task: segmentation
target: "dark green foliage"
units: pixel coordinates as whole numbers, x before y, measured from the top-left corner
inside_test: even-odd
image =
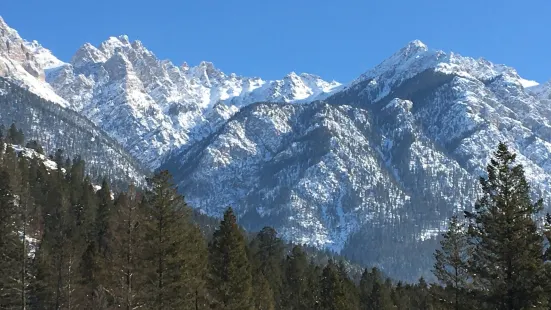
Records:
[[[24,146],[27,148],[35,150],[38,154],[44,154],[44,150],[42,146],[35,140],[31,140]]]
[[[116,209],[113,222],[113,257],[111,269],[113,273],[112,282],[112,292],[115,303],[121,305],[122,309],[130,310],[135,308],[137,304],[136,298],[138,293],[142,288],[144,284],[144,276],[139,272],[141,268],[139,255],[144,249],[143,236],[143,232],[140,228],[140,222],[143,218],[143,210],[139,209],[139,198],[135,190],[134,186],[131,185],[127,193],[121,193],[115,201]]]
[[[349,300],[346,300],[345,287],[337,266],[332,260],[324,267],[320,281],[320,309],[325,310],[330,310],[351,309]]]
[[[551,268],[543,264],[551,255],[543,252],[543,233],[537,230],[533,219],[541,208],[541,202],[531,203],[521,166],[514,166],[514,157],[502,144],[488,168],[488,177],[481,180],[484,196],[478,201],[467,234],[458,218],[452,218],[436,255],[435,275],[444,286],[427,283],[422,277],[416,284],[394,283],[376,268],[365,269],[361,276],[351,265],[327,252],[315,252],[311,248],[283,244],[274,229],[265,227],[248,241],[230,207],[216,230],[211,218],[192,213],[174,186],[170,175],[165,170],[151,178],[148,189],[143,193],[132,186],[125,192],[114,192],[106,180],[97,192],[86,172],[85,163],[78,157],[68,161],[60,150],[53,157],[64,169],[48,170],[40,159],[18,156],[12,148],[2,146],[0,153],[0,309],[237,309],[241,310],[378,309],[417,310],[448,309],[547,309],[546,297],[551,296]],[[551,240],[551,216],[549,216],[545,236]],[[192,218],[202,223],[201,229],[192,222]]]
[[[190,220],[190,211],[174,186],[170,174],[166,171],[162,171],[149,180],[150,189],[145,194],[142,204],[144,218],[141,224],[144,235],[143,260],[145,281],[141,298],[146,308],[151,309],[193,309],[197,300],[197,294],[201,285],[197,283],[204,276],[202,267],[198,260],[204,258],[201,242],[197,240],[197,232]],[[191,239],[192,248],[188,248],[188,243]]]
[[[18,215],[15,198],[15,194],[10,183],[10,174],[6,171],[2,169],[0,172],[0,275],[3,275],[0,279],[0,309],[6,309],[15,308],[21,305],[19,286],[18,280],[20,271],[21,254],[22,243],[17,234],[20,219]]]
[[[313,303],[308,293],[315,288],[309,286],[309,279],[310,273],[308,259],[307,255],[300,246],[294,246],[290,254],[286,257],[285,281],[286,289],[284,293],[285,298],[282,300],[283,308],[292,310],[299,309],[304,310],[313,308]]]
[[[465,294],[467,291],[470,278],[468,267],[468,260],[472,254],[471,248],[467,234],[466,227],[460,223],[457,216],[453,216],[449,222],[447,232],[443,234],[443,238],[441,242],[441,249],[435,252],[435,264],[433,272],[438,279],[447,289],[441,292],[439,297],[443,304],[450,306],[451,309],[464,309],[467,302]]]
[[[220,225],[213,235],[213,239],[209,245],[209,288],[213,295],[214,309],[240,310],[253,309],[252,298],[252,284],[251,267],[247,256],[245,239],[237,223],[237,221],[232,209],[228,208]]]
[[[283,283],[282,284],[283,277],[282,270],[284,245],[282,241],[277,237],[277,233],[272,227],[264,227],[253,240],[251,246],[253,266],[253,274],[255,275],[253,279],[255,289],[254,298],[262,298],[266,300],[271,296],[272,300],[270,303],[274,304],[276,300],[279,302]],[[267,293],[263,296],[259,295],[259,289]]]
[[[21,129],[17,129],[16,124],[12,123],[7,133],[6,142],[13,144],[19,145],[23,145],[25,139],[24,134]]]
[[[509,152],[505,144],[500,143],[487,169],[487,177],[480,179],[483,195],[476,203],[474,216],[472,224],[469,228],[469,236],[474,247],[472,256],[470,260],[470,272],[473,278],[473,284],[485,304],[492,308],[503,309],[526,309],[542,308],[544,300],[542,284],[540,278],[543,272],[543,237],[538,231],[534,217],[542,208],[542,201],[531,202],[530,189],[524,175],[523,166],[515,164],[516,155]]]

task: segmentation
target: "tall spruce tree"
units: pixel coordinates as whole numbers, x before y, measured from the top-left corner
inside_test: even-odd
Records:
[[[538,233],[536,224],[533,218],[542,208],[542,199],[532,203],[530,196],[530,188],[525,178],[523,166],[515,163],[516,155],[510,152],[504,143],[499,143],[498,148],[487,167],[487,177],[480,178],[483,195],[475,204],[474,222],[469,226],[469,233],[473,247],[473,254],[469,267],[475,288],[481,293],[484,302],[489,308],[514,310],[521,309],[540,309],[544,307],[543,288],[539,280],[543,270],[543,243],[542,236]]]
[[[276,230],[271,227],[265,227],[256,235],[251,244],[253,267],[253,274],[256,275],[253,279],[255,291],[254,296],[257,298],[267,299],[270,295],[273,299],[272,303],[279,305],[282,287],[282,278],[283,244],[282,240],[278,238]],[[267,292],[262,297],[260,290]],[[262,273],[262,276],[257,275]]]
[[[143,238],[142,231],[139,224],[141,219],[142,214],[139,205],[140,201],[132,184],[127,193],[120,194],[115,202],[117,211],[114,217],[112,241],[113,249],[113,278],[115,282],[113,288],[113,294],[115,301],[122,309],[129,310],[139,306],[136,301],[136,297],[143,286],[143,276],[140,269],[139,253],[144,250],[142,242]]]
[[[110,240],[111,236],[110,221],[113,210],[113,204],[110,187],[107,181],[103,180],[101,188],[97,192],[96,197],[97,207],[91,228],[87,230],[90,234],[87,239],[85,248],[81,255],[81,259],[79,268],[81,276],[81,293],[82,297],[81,306],[89,308],[97,308],[106,303],[108,292],[112,288],[106,287],[112,274],[112,270],[111,257],[112,257]],[[82,198],[82,203],[85,203],[84,196],[80,190],[86,191],[86,187],[83,190],[79,180],[79,185],[75,185],[73,189],[78,190],[79,195],[74,195]],[[78,163],[72,169],[77,175],[79,170]],[[82,216],[85,224],[87,217],[84,208]],[[79,204],[81,199],[76,198]],[[82,226],[83,229],[87,226]]]
[[[330,260],[323,270],[320,282],[320,309],[325,310],[340,310],[349,309],[349,301],[346,300],[345,289],[342,279],[337,266],[332,259]]]
[[[383,310],[390,310],[394,308],[394,305],[392,301],[389,288],[385,284],[378,280],[376,280],[373,284],[371,292],[369,297],[369,301],[366,308],[362,309]]]
[[[249,310],[253,308],[251,267],[247,256],[245,238],[238,225],[232,209],[228,208],[224,215],[219,227],[215,232],[212,240],[209,246],[209,265],[210,269],[208,283],[210,291],[214,300],[213,308],[228,310]]]
[[[44,212],[45,216],[43,236],[36,253],[33,287],[34,302],[36,309],[52,309],[71,308],[76,306],[75,301],[78,277],[78,268],[79,260],[75,252],[73,241],[76,235],[75,228],[75,221],[70,207],[62,170],[58,169],[57,171],[52,171],[47,188],[47,194]]]
[[[376,268],[372,268],[370,273],[367,269],[364,270],[360,279],[359,287],[360,301],[360,309],[382,309],[380,310],[388,309],[392,309],[394,306],[391,296],[391,287],[385,283],[381,272]]]
[[[19,220],[18,213],[13,192],[10,183],[10,174],[5,170],[1,169],[0,172],[0,309],[12,309],[22,307],[20,296],[20,285],[18,280],[20,272],[20,249],[22,246],[17,231]]]
[[[300,246],[294,246],[291,251],[290,255],[287,256],[285,266],[286,266],[285,273],[285,285],[286,289],[283,295],[283,301],[282,305],[284,309],[295,310],[304,310],[311,309],[312,306],[309,302],[308,291],[314,289],[308,285],[309,265],[307,256]]]
[[[443,303],[451,308],[456,310],[463,309],[468,305],[465,299],[467,287],[470,277],[468,269],[468,261],[472,253],[467,233],[466,228],[459,220],[457,216],[452,216],[449,222],[447,231],[443,234],[443,238],[440,243],[441,249],[435,251],[435,262],[433,272],[437,279],[447,288],[441,292],[445,295],[439,296]]]
[[[145,264],[145,274],[146,278],[142,298],[145,308],[152,309],[195,309],[197,289],[194,285],[194,278],[202,275],[190,272],[193,267],[198,266],[196,260],[200,258],[188,248],[190,235],[193,226],[190,222],[190,210],[185,203],[182,196],[178,194],[177,190],[173,183],[172,176],[166,171],[162,171],[149,180],[150,189],[145,193],[142,205],[144,215],[144,219],[141,223],[144,234],[144,248],[142,260]]]

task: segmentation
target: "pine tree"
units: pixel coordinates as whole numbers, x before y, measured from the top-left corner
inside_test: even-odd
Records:
[[[312,260],[311,260],[309,264],[306,276],[308,288],[305,293],[305,304],[311,309],[319,309],[321,305],[321,295],[322,293],[321,288],[322,288],[320,279],[321,279],[323,271],[321,267]]]
[[[320,309],[325,310],[338,310],[349,309],[345,294],[343,283],[339,273],[338,268],[334,261],[330,260],[326,266],[323,270],[321,279],[320,280]]]
[[[269,288],[269,291],[266,296],[260,296],[255,292],[255,298],[261,298],[266,299],[269,294],[273,299],[272,303],[279,303],[282,287],[282,281],[283,277],[281,268],[283,256],[283,243],[280,238],[277,237],[277,232],[272,227],[264,227],[256,236],[251,245],[253,268],[253,275],[262,274],[262,276],[257,276],[252,279],[261,281],[260,283],[254,282],[256,289],[261,289],[262,285],[266,284]],[[263,288],[263,290],[268,291],[267,289]]]
[[[8,309],[22,306],[19,291],[20,286],[18,280],[21,271],[19,267],[21,242],[19,238],[17,229],[19,221],[18,212],[15,202],[14,195],[10,183],[10,174],[4,170],[0,170],[0,308],[4,309]]]
[[[150,191],[146,191],[142,206],[145,218],[142,222],[144,233],[144,253],[143,262],[146,263],[144,272],[147,278],[145,283],[142,297],[145,303],[145,307],[149,309],[194,309],[197,301],[197,287],[194,280],[201,276],[201,270],[190,270],[201,265],[196,261],[199,257],[188,249],[191,231],[195,231],[190,221],[190,211],[182,197],[178,194],[168,171],[162,171],[149,180]],[[193,243],[196,249],[197,244]]]
[[[500,309],[531,309],[543,307],[543,289],[538,281],[543,271],[543,238],[537,231],[537,227],[533,218],[542,208],[542,200],[532,203],[530,196],[530,188],[525,178],[522,165],[515,165],[516,155],[510,152],[504,143],[500,143],[496,152],[487,167],[487,176],[480,179],[483,195],[475,204],[474,222],[469,228],[469,234],[474,247],[469,269],[473,278],[473,284],[483,296],[483,301],[493,308]]]
[[[374,281],[370,273],[366,267],[362,273],[360,280],[359,286],[360,302],[360,308],[363,309],[369,309],[370,305],[370,299],[371,293],[373,289],[373,283]]]
[[[373,284],[371,292],[369,297],[369,301],[366,309],[381,310],[389,310],[394,308],[394,306],[391,298],[389,289],[386,285],[377,279]]]
[[[7,142],[12,144],[21,145],[24,143],[24,135],[22,131],[17,129],[15,122],[14,124],[13,122],[8,131],[7,138]]]
[[[79,268],[81,277],[81,296],[79,301],[83,307],[95,308],[109,298],[106,290],[111,289],[106,287],[112,273],[111,257],[112,257],[110,240],[111,240],[110,220],[113,209],[113,202],[111,196],[111,191],[108,182],[104,180],[101,188],[97,193],[97,208],[93,222],[90,230],[86,230],[86,226],[83,223],[82,228],[90,233],[84,250],[82,254]],[[76,197],[83,197],[82,185],[80,181],[81,170],[78,160],[71,170],[75,175],[75,182],[79,182],[74,187],[75,191],[79,191],[75,195]],[[77,204],[84,203],[84,200],[77,198]],[[83,206],[76,209],[84,211]],[[87,218],[83,213],[82,219]]]
[[[430,295],[429,287],[427,283],[423,277],[421,277],[417,284],[415,293],[412,299],[412,309],[419,310],[431,310],[434,308],[432,304],[431,293]]]
[[[31,232],[32,212],[32,206],[34,203],[31,194],[29,174],[29,163],[27,159],[23,157],[20,157],[18,162],[19,166],[17,173],[19,176],[17,179],[18,182],[16,191],[17,193],[16,201],[18,206],[17,216],[19,216],[17,231],[19,232],[21,241],[19,251],[18,263],[20,271],[18,279],[21,304],[25,306],[28,304],[28,297],[29,285],[31,276],[30,272],[31,268],[30,268],[32,260],[30,256],[31,252],[31,247],[37,244],[30,245],[28,241],[34,240],[32,230]]]
[[[121,309],[131,310],[138,306],[136,303],[136,297],[143,284],[143,279],[140,268],[139,253],[144,250],[142,242],[142,232],[139,225],[142,215],[139,208],[139,199],[136,193],[133,185],[131,185],[127,193],[120,194],[115,203],[117,212],[114,219],[113,236],[113,268],[115,284],[113,290],[113,294],[115,298],[115,303],[121,305]]]
[[[35,150],[37,153],[42,155],[44,154],[44,150],[42,146],[35,140],[31,140],[24,146],[27,148]]]
[[[245,239],[238,225],[232,209],[228,208],[220,225],[213,235],[213,239],[209,245],[209,268],[210,268],[208,285],[214,299],[214,305],[215,309],[233,310],[249,310],[253,308],[252,299],[252,283],[251,268],[247,256]]]
[[[406,288],[401,281],[399,281],[393,291],[391,293],[391,297],[395,306],[397,310],[408,310],[411,303],[408,292]]]
[[[440,243],[441,249],[435,251],[435,262],[433,272],[438,279],[446,288],[445,293],[451,292],[452,296],[438,296],[443,300],[444,304],[450,305],[452,309],[458,310],[465,308],[466,302],[463,297],[465,295],[469,279],[470,279],[467,262],[471,255],[471,250],[465,227],[459,221],[457,216],[453,216],[450,220],[448,226],[448,230],[443,234],[443,238]]]
[[[68,196],[65,185],[62,170],[53,171],[49,181],[45,206],[44,233],[36,254],[35,278],[33,280],[33,299],[37,309],[49,309],[70,308],[74,306],[78,279],[78,272],[79,258],[75,251],[73,242],[76,235],[75,222],[71,210]]]
[[[274,293],[273,295],[272,289],[269,282],[265,277],[263,273],[254,273],[253,280],[254,284],[253,289],[254,295],[253,293],[254,299],[254,310],[274,310],[275,308]]]
[[[306,254],[300,246],[294,246],[291,251],[291,255],[287,256],[286,263],[285,278],[286,290],[284,295],[283,308],[291,310],[304,310],[311,309],[311,305],[309,302],[307,294],[308,290],[312,290],[313,288],[308,286],[308,268],[309,270],[308,258]]]
[[[391,297],[391,289],[390,284],[385,284],[381,272],[376,268],[372,268],[370,273],[366,268],[363,272],[361,277],[359,286],[360,296],[360,309],[390,309],[394,307]]]
[[[189,231],[187,236],[186,247],[188,249],[187,256],[187,260],[185,272],[185,278],[187,279],[188,285],[192,293],[191,299],[194,310],[203,309],[207,308],[208,302],[207,286],[208,260],[208,251],[207,244],[202,232],[196,224],[194,224],[189,227]]]

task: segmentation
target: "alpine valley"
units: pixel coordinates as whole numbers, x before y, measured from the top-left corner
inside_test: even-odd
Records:
[[[412,41],[387,59],[349,83],[326,81],[316,75],[290,73],[278,81],[223,73],[210,62],[177,66],[166,60],[160,60],[139,41],[130,41],[127,36],[111,37],[98,46],[85,43],[68,62],[60,60],[38,42],[24,40],[0,18],[0,122],[7,126],[14,122],[32,138],[41,141],[50,154],[60,147],[71,156],[82,155],[93,175],[108,175],[112,180],[141,182],[152,170],[167,169],[172,173],[188,203],[205,214],[219,217],[230,204],[247,230],[256,231],[265,226],[273,226],[285,240],[337,251],[357,263],[377,266],[394,278],[412,280],[429,275],[438,236],[452,214],[471,209],[480,190],[477,182],[499,140],[505,142],[523,164],[534,194],[549,200],[551,192],[551,82],[541,84],[521,78],[513,68],[429,48],[420,41]]]

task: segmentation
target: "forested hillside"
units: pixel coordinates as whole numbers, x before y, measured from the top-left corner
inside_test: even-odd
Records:
[[[13,84],[10,80],[0,77],[0,124],[7,128],[14,122],[24,133],[28,141],[34,140],[39,141],[46,153],[54,153],[59,149],[63,150],[64,156],[73,157],[78,155],[87,162],[86,173],[96,182],[105,177],[118,185],[127,184],[131,181],[140,184],[144,184],[148,170],[143,168],[139,163],[128,154],[113,140],[86,118],[73,111],[41,98],[25,89]]]
[[[515,163],[515,157],[504,144],[500,145],[487,169],[487,177],[481,178],[482,196],[477,200],[474,212],[452,217],[448,229],[435,256],[434,274],[440,283],[428,283],[422,277],[413,285],[387,279],[377,268],[368,268],[358,273],[344,261],[333,260],[321,261],[301,246],[288,246],[279,238],[276,230],[267,226],[249,238],[239,225],[232,208],[228,208],[214,230],[202,229],[192,221],[198,218],[179,193],[168,171],[161,171],[149,179],[145,191],[132,185],[124,192],[113,191],[107,180],[97,187],[86,174],[85,162],[79,157],[65,158],[60,151],[46,159],[39,143],[29,141],[25,150],[13,143],[23,143],[24,133],[13,125],[0,138],[0,309],[310,309],[334,310],[341,309],[402,309],[406,310],[451,309],[546,309],[551,291],[551,270],[546,263],[550,256],[544,252],[544,239],[551,236],[547,224],[542,231],[535,220],[542,209],[542,200],[532,202],[522,166]],[[202,217],[203,224],[213,222]]]

